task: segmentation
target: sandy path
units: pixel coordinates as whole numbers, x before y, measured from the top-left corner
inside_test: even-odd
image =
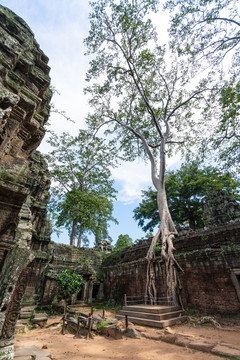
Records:
[[[135,360],[207,360],[216,359],[216,356],[185,348],[159,341],[142,338],[139,340],[124,338],[120,340],[115,340],[101,336],[95,336],[94,340],[74,339],[72,334],[60,335],[60,329],[50,329],[42,329],[32,330],[25,334],[20,334],[16,335],[16,348],[33,345],[37,346],[41,349],[44,344],[48,346],[48,350],[56,360],[79,360],[83,359],[106,360],[114,359]]]

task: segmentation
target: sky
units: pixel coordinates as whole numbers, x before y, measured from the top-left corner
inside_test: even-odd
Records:
[[[54,95],[52,101],[58,110],[63,110],[75,123],[68,122],[62,117],[55,114],[50,117],[51,128],[58,133],[66,131],[73,135],[77,133],[76,129],[86,128],[85,119],[90,109],[86,98],[83,93],[83,89],[86,85],[85,76],[89,66],[89,58],[83,54],[87,51],[82,41],[87,37],[90,26],[88,16],[91,9],[87,0],[0,0],[0,4],[7,7],[24,19],[33,32],[40,47],[49,58],[51,85],[56,88],[60,95]],[[141,191],[151,186],[151,177],[150,166],[137,159],[134,163],[124,162],[117,168],[113,169],[112,176],[115,182],[115,187],[118,191],[118,198],[114,205],[114,211],[113,216],[117,218],[119,224],[110,226],[109,232],[114,244],[120,234],[127,234],[134,240],[144,237],[144,233],[133,219],[133,210],[141,200]],[[167,22],[166,15],[158,14],[162,29],[161,37],[165,42],[167,35]],[[59,238],[53,234],[51,239],[57,242],[69,244],[68,234],[64,232]],[[179,165],[179,158],[173,158],[168,161],[168,169],[172,169]],[[50,149],[44,139],[39,149],[43,154]],[[90,238],[90,246],[93,246],[93,240]]]

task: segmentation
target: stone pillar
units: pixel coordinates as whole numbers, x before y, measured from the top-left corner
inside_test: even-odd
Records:
[[[89,281],[88,296],[88,303],[92,303],[92,299],[93,287],[93,282],[91,278]]]
[[[102,300],[104,297],[104,287],[103,283],[100,283],[97,295],[97,298],[98,300]]]
[[[87,283],[85,282],[83,286],[81,298],[81,301],[85,302],[86,300],[86,295],[87,287]]]

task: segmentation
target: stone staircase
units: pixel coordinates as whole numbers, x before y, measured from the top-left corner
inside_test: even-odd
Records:
[[[129,306],[124,306],[117,316],[118,319],[124,319],[127,314],[128,320],[134,324],[138,324],[161,328],[173,325],[179,322],[183,322],[187,320],[187,317],[183,314],[183,310],[177,306],[157,305],[127,305]]]
[[[26,306],[28,307],[23,307],[20,312],[19,319],[30,319],[33,315],[35,307],[36,306]]]

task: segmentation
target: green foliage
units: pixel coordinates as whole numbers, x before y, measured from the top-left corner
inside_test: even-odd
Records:
[[[155,0],[120,1],[118,5],[112,0],[99,0],[91,3],[92,9],[90,16],[91,29],[85,43],[88,48],[88,53],[96,55],[94,59],[90,61],[90,68],[87,75],[87,80],[92,83],[84,90],[89,94],[93,112],[88,118],[88,123],[93,130],[103,125],[108,125],[105,134],[114,134],[116,140],[120,141],[120,151],[124,152],[125,159],[132,160],[138,156],[145,157],[156,163],[159,159],[160,147],[162,142],[168,142],[166,151],[171,152],[173,147],[191,146],[195,140],[196,134],[192,129],[198,120],[192,121],[193,109],[200,106],[200,101],[203,97],[202,93],[206,90],[204,81],[198,84],[189,81],[189,77],[193,75],[194,69],[187,63],[180,62],[176,59],[164,61],[166,49],[157,44],[157,34],[151,20],[150,15],[152,11],[156,12],[159,1]]]
[[[188,226],[193,229],[202,228],[203,226],[203,205],[209,192],[215,190],[225,190],[239,199],[239,189],[240,183],[231,176],[229,172],[223,173],[217,168],[210,166],[203,166],[197,161],[184,163],[179,170],[173,171],[169,171],[166,175],[166,181],[165,183],[169,207],[173,220],[180,228],[183,227]],[[150,188],[146,191],[143,191],[143,198],[140,204],[134,211],[134,219],[138,221],[138,225],[142,227],[144,231],[153,230],[155,226],[159,224],[159,218],[156,198],[157,194],[155,190]],[[151,220],[145,223],[146,220]]]
[[[167,0],[164,7],[169,9],[172,18],[170,32],[172,40],[172,45],[175,50],[177,49],[180,55],[191,56],[191,60],[198,63],[195,65],[198,69],[203,63],[206,67],[210,63],[213,70],[217,70],[215,76],[220,75],[220,81],[213,96],[208,99],[205,117],[208,121],[213,120],[209,125],[208,136],[204,145],[209,151],[210,147],[216,152],[216,159],[220,160],[223,168],[239,172],[240,132],[239,116],[240,98],[239,94],[240,86],[239,72],[240,68],[240,37],[239,4],[238,0],[224,0],[220,1],[210,0],[205,1],[191,0]],[[209,86],[212,86],[210,79]]]
[[[155,256],[160,257],[161,255],[162,246],[160,244],[156,243],[154,246],[154,252]]]
[[[172,17],[170,33],[171,33],[173,43],[178,49],[180,54],[185,53],[189,53],[195,56],[199,55],[202,57],[203,55],[213,62],[219,64],[223,59],[226,54],[231,50],[236,60],[239,53],[240,25],[237,0],[224,0],[220,1],[210,0],[203,1],[193,0],[167,0],[164,7],[169,9]]]
[[[113,206],[112,202],[107,198],[96,193],[88,190],[84,193],[78,189],[79,190],[72,191],[66,194],[62,201],[59,202],[56,209],[58,213],[56,224],[57,227],[65,226],[71,228],[72,221],[75,219],[83,226],[85,230],[90,229],[94,233],[96,241],[108,238],[107,231],[104,234],[104,231],[107,227],[107,222],[111,220],[115,222],[115,220],[112,216]]]
[[[119,235],[118,239],[114,247],[114,250],[118,250],[117,251],[130,246],[133,245],[133,241],[130,236],[126,234],[127,235],[121,235],[123,234]]]
[[[70,269],[66,269],[56,275],[55,279],[56,279],[58,287],[58,299],[60,300],[62,299],[67,300],[72,294],[80,292],[81,288],[81,287],[84,283],[82,275],[74,273],[74,271]]]
[[[240,150],[240,105],[240,83],[235,76],[230,81],[226,81],[221,89],[218,99],[219,111],[219,121],[215,129],[215,132],[212,137],[213,147],[218,151],[220,158],[223,163],[224,168],[236,169],[239,173],[240,158],[239,154]]]
[[[201,238],[201,240],[205,242],[208,241],[208,235],[202,235]]]
[[[54,133],[48,142],[52,145],[52,150],[46,157],[49,163],[52,181],[51,198],[49,210],[57,228],[64,226],[68,229],[71,239],[71,244],[74,244],[75,237],[79,235],[79,239],[86,237],[86,233],[90,231],[95,235],[96,243],[98,240],[108,238],[108,232],[107,230],[109,221],[117,222],[112,215],[113,207],[112,203],[117,193],[113,187],[113,182],[110,178],[111,174],[110,167],[115,165],[116,161],[116,155],[113,143],[106,144],[104,140],[92,135],[90,131],[80,130],[78,135],[74,137],[70,136],[67,132],[59,136]]]
[[[150,188],[146,191],[142,191],[142,202],[133,210],[134,214],[133,218],[137,221],[138,221],[138,226],[140,226],[145,232],[150,231],[154,231],[155,226],[160,224],[158,207],[157,202],[157,191]],[[147,220],[148,220],[147,224],[145,224],[146,219]]]

